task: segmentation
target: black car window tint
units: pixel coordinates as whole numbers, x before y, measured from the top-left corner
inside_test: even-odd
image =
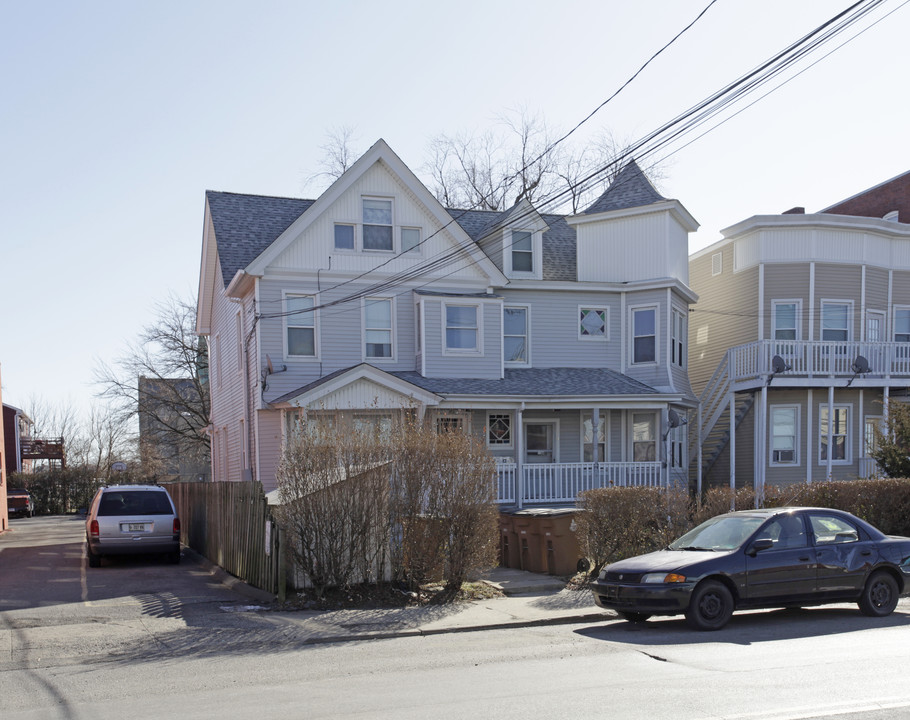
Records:
[[[808,541],[804,524],[800,516],[782,516],[774,520],[763,530],[760,537],[769,537],[774,543],[774,549],[783,549],[807,547]]]

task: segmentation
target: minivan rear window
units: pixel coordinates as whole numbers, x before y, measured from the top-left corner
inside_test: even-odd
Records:
[[[165,493],[156,491],[137,491],[109,492],[103,494],[99,505],[98,516],[168,515],[173,514],[173,510]]]

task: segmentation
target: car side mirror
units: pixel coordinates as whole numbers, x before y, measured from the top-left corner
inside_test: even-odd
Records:
[[[772,548],[774,544],[773,540],[770,538],[758,538],[749,546],[748,553],[751,557],[755,557],[757,553]]]

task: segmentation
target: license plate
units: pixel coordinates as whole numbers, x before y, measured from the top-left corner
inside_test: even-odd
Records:
[[[142,523],[129,523],[127,529],[128,532],[146,532],[147,528],[146,524]]]

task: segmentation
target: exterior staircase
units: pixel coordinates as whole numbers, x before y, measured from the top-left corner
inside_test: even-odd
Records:
[[[702,485],[700,481],[706,477],[730,442],[729,400],[732,384],[730,369],[731,353],[728,351],[699,397],[699,412],[697,416],[696,432],[690,435],[689,462],[689,473],[691,484],[696,487]],[[737,428],[750,411],[754,403],[754,390],[744,392],[734,392],[734,406],[735,424]],[[701,467],[699,476],[699,448],[701,448]]]

